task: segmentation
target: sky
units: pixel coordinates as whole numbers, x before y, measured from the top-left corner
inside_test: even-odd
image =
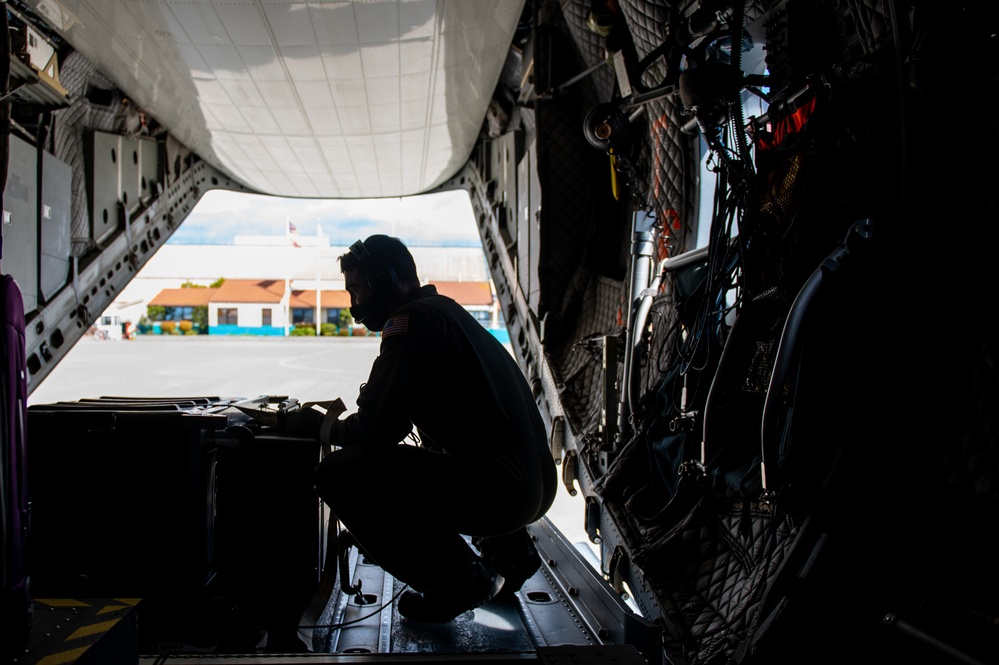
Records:
[[[468,194],[463,191],[436,193],[403,198],[334,200],[284,198],[211,189],[201,199],[191,213],[169,239],[167,244],[233,244],[236,235],[263,236],[285,236],[290,222],[301,236],[315,236],[319,227],[333,246],[347,246],[374,233],[384,233],[398,237],[409,246],[482,246]]]

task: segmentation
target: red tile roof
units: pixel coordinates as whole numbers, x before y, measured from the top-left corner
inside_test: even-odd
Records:
[[[150,306],[182,307],[187,306],[205,306],[211,303],[245,303],[280,304],[285,292],[285,279],[227,279],[217,288],[178,288],[164,289],[149,302]],[[486,306],[494,304],[489,282],[433,282],[439,293],[450,297],[463,306]],[[350,304],[349,294],[343,290],[322,290],[320,295],[321,305],[325,308],[348,308]],[[316,290],[296,289],[291,292],[290,303],[291,308],[314,308],[316,304]]]
[[[470,306],[493,305],[493,298],[489,282],[443,282],[433,282],[440,294],[450,297],[463,306]]]
[[[223,282],[210,302],[241,303],[281,303],[285,290],[285,280],[271,280],[228,279]]]
[[[213,288],[171,288],[164,289],[148,302],[148,306],[181,307],[205,306],[212,300],[217,289]]]
[[[350,304],[349,294],[343,290],[322,290],[320,294],[320,303],[323,308],[348,308]],[[315,307],[316,303],[316,290],[295,290],[292,294],[292,307]]]

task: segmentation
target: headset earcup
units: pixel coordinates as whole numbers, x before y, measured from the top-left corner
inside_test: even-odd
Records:
[[[390,265],[384,262],[378,261],[370,261],[367,266],[368,282],[369,286],[377,293],[386,293],[394,291],[397,283],[397,277],[394,268]]]

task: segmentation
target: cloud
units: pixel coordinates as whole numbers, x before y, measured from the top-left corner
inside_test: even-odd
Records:
[[[232,244],[237,235],[285,235],[289,221],[295,224],[300,236],[314,236],[319,226],[332,244],[347,246],[355,240],[376,233],[384,233],[398,237],[411,246],[479,246],[481,242],[467,194],[462,191],[435,193],[403,198],[330,200],[285,198],[212,189],[205,194],[190,214],[168,241],[172,244]]]

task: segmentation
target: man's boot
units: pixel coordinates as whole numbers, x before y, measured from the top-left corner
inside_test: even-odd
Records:
[[[520,589],[526,581],[540,569],[541,560],[533,541],[525,527],[509,534],[485,537],[472,537],[472,543],[480,552],[483,560],[495,569],[506,580],[498,595],[511,595]]]
[[[478,607],[495,597],[503,586],[504,578],[482,560],[477,559],[471,565],[448,581],[435,588],[422,592],[408,590],[403,593],[398,602],[399,613],[408,620],[425,622],[446,623],[463,613]]]

